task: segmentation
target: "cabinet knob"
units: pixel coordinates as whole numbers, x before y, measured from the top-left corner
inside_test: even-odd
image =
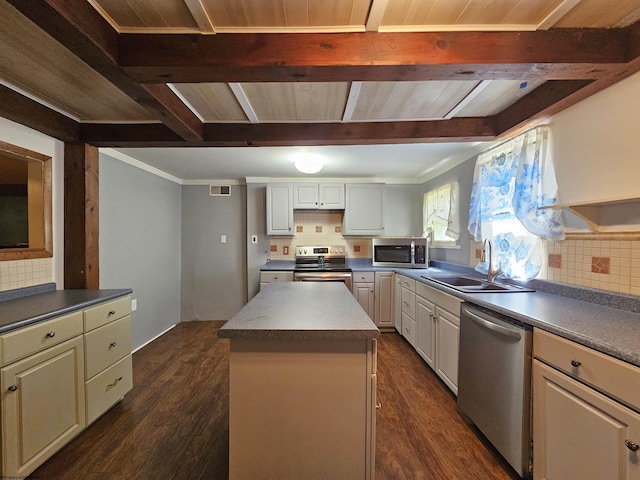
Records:
[[[381,403],[376,403],[375,408],[379,410],[381,409]]]
[[[109,346],[111,348],[112,348],[116,347],[117,343],[115,342],[111,342]]]
[[[9,392],[10,391],[13,392],[17,391],[19,387],[18,386],[17,384],[14,384],[8,387]]]
[[[632,441],[627,439],[624,443],[629,450],[634,451],[634,452],[639,450],[640,449],[640,445]]]
[[[581,366],[581,362],[575,359],[571,359],[571,365],[576,368]]]
[[[51,338],[55,337],[55,331],[51,331],[46,334],[46,337]]]
[[[108,315],[111,316],[116,314],[116,311],[114,310],[110,310],[112,311],[109,311]]]

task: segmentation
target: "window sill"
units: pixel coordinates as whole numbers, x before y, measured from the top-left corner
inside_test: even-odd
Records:
[[[437,244],[430,244],[429,246],[430,248],[447,249],[461,249],[461,245],[455,244],[439,244],[435,243]]]

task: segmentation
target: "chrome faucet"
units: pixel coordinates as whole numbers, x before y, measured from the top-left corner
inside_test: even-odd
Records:
[[[492,253],[493,249],[493,245],[491,239],[485,239],[483,243],[483,250],[481,256],[481,261],[484,262],[486,261],[486,252],[488,249],[488,269],[487,280],[490,282],[494,282],[496,277],[503,273],[501,269],[493,270]]]

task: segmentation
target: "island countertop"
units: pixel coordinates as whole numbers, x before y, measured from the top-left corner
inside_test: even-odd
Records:
[[[349,290],[340,282],[276,282],[267,286],[224,325],[219,331],[218,336],[224,338],[299,339],[370,339],[379,337],[380,332]]]

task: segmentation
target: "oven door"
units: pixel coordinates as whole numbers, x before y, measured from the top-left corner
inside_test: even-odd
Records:
[[[352,288],[352,272],[323,272],[319,271],[313,272],[305,271],[307,272],[294,272],[294,281],[319,282],[344,282],[350,292]]]

